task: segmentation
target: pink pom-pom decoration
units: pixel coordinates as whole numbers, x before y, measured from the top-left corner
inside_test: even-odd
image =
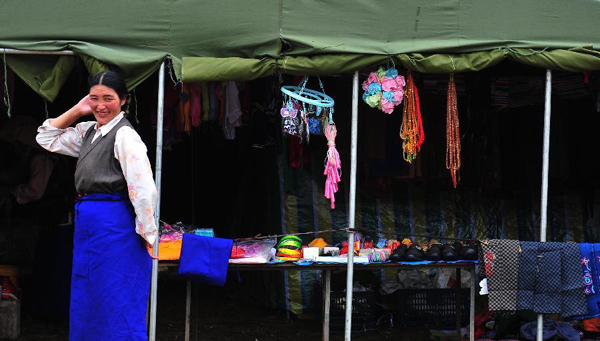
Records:
[[[362,83],[363,95],[363,99],[370,107],[377,107],[385,113],[390,114],[393,112],[395,106],[399,105],[402,101],[404,97],[404,88],[406,85],[405,78],[399,74],[395,68],[389,68],[385,70],[381,68],[375,72],[371,72],[366,80]]]

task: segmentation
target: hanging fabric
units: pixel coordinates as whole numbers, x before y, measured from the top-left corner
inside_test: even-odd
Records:
[[[406,90],[404,94],[405,98],[405,102],[403,110],[403,117],[400,132],[400,136],[403,141],[403,159],[410,163],[415,160],[422,144],[425,138],[422,121],[418,92],[417,88],[414,83],[412,72],[409,70],[407,74]]]
[[[454,74],[451,74],[448,86],[447,108],[446,127],[446,140],[447,144],[446,151],[446,168],[451,172],[453,186],[456,190],[459,179],[459,172],[461,165],[460,155],[461,147],[461,143],[459,129],[459,120],[457,108],[457,99],[456,88],[454,78]]]
[[[331,209],[335,209],[335,194],[338,190],[338,184],[341,180],[341,163],[339,154],[335,147],[335,139],[337,134],[337,130],[334,124],[331,123],[326,126],[324,134],[327,140],[328,149],[324,173],[327,176],[325,186],[325,197],[331,201]]]
[[[180,89],[179,95],[180,99],[179,104],[179,113],[182,125],[181,126],[184,132],[189,134],[191,130],[190,106],[190,88],[186,85],[182,85]]]
[[[190,109],[191,125],[194,127],[200,127],[202,120],[201,116],[202,114],[202,88],[200,84],[190,84],[188,86],[190,98]]]

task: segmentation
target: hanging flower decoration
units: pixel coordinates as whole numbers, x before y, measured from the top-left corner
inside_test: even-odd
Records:
[[[404,77],[398,74],[398,72],[395,68],[391,67],[386,70],[379,68],[377,72],[371,72],[366,80],[363,82],[362,87],[364,91],[363,96],[363,101],[372,108],[376,107],[385,113],[390,114],[393,112],[395,106],[399,105],[402,101],[404,96],[404,86],[406,85]]]

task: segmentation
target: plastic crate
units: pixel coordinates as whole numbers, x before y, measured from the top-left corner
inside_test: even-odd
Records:
[[[378,304],[379,296],[376,292],[353,292],[352,307],[352,332],[365,332],[377,329],[377,323],[381,310]],[[340,333],[344,332],[345,328],[346,292],[331,292],[330,297],[330,333]]]
[[[469,289],[460,289],[461,293],[460,302],[457,302],[457,293],[456,289],[407,289],[407,290],[397,290],[398,300],[398,321],[397,326],[402,329],[410,329],[414,330],[425,329],[456,329],[457,307],[457,303],[459,305],[461,314],[461,326],[468,324],[469,312]]]

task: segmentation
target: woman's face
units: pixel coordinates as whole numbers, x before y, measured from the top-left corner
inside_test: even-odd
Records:
[[[90,89],[88,102],[99,126],[105,125],[118,115],[121,111],[121,106],[125,105],[125,98],[119,98],[118,94],[111,88],[104,85],[93,85]]]

